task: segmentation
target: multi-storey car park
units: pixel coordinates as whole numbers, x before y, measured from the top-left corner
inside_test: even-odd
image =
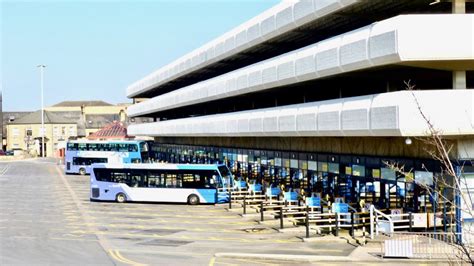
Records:
[[[413,182],[413,178],[430,186],[436,186],[436,177],[440,175],[440,164],[425,151],[423,143],[416,138],[429,135],[428,126],[419,109],[453,146],[450,156],[457,165],[462,165],[471,187],[474,179],[470,163],[474,156],[474,28],[474,2],[462,0],[443,1],[425,0],[305,0],[299,1],[284,1],[214,40],[150,74],[127,88],[128,98],[149,98],[128,108],[129,117],[151,117],[155,122],[129,125],[129,135],[154,137],[157,144],[156,159],[172,162],[226,162],[238,176],[263,184],[283,184],[288,189],[302,189],[307,195],[314,191],[330,198],[344,197],[346,202],[358,204],[362,199],[381,208],[401,208],[405,211],[435,212],[444,206],[434,203],[423,187]],[[413,176],[407,177],[387,166],[387,162],[399,163],[412,170]],[[405,84],[409,81],[417,87],[413,92],[407,91]]]

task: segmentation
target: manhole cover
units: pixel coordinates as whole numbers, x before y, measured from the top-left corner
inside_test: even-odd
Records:
[[[139,245],[152,246],[166,246],[175,247],[185,245],[193,242],[191,241],[172,240],[166,239],[154,239],[156,240],[152,240],[138,243]]]

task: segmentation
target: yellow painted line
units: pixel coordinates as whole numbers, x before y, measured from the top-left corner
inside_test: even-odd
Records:
[[[83,239],[73,238],[75,239],[70,238],[54,237],[53,237],[48,238],[53,240],[70,241],[75,241],[92,242],[96,242],[99,240],[89,239]]]
[[[140,263],[129,259],[124,257],[123,254],[122,256],[118,250],[109,250],[109,254],[116,260],[126,264],[134,265],[139,266],[144,266],[148,264],[146,264]]]
[[[209,264],[209,266],[214,266],[215,260],[216,258],[213,256],[210,261]]]
[[[270,263],[259,261],[254,260],[250,259],[235,259],[238,261],[246,262],[244,263],[248,265],[250,264],[254,264],[269,265],[275,265],[277,264]]]
[[[115,260],[126,264],[130,264],[126,262],[121,260],[119,257],[117,257],[114,251],[115,250],[109,250],[108,252],[110,257],[111,257]]]

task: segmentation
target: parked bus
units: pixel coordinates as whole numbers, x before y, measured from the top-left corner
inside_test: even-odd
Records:
[[[72,173],[84,175],[86,174],[90,174],[91,164],[96,163],[140,163],[148,160],[149,153],[148,144],[144,141],[119,141],[69,141],[67,144],[65,156],[65,173]]]
[[[145,202],[160,202],[187,203],[191,205],[195,205],[201,203],[211,203],[228,202],[227,188],[233,187],[234,181],[229,169],[224,165],[212,164],[207,165],[199,164],[172,164],[155,163],[151,164],[94,164],[90,180],[91,190],[90,201],[115,201],[121,203],[128,201]]]

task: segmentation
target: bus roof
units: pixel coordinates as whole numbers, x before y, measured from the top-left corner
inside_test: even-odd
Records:
[[[173,170],[171,169],[178,170],[216,170],[220,166],[226,166],[223,164],[181,164],[159,163],[151,163],[137,164],[129,163],[131,164],[111,163],[102,163],[98,164],[93,164],[92,167],[95,168],[130,169],[168,169]]]
[[[111,143],[129,143],[146,142],[143,140],[96,140],[71,140],[67,142],[70,143],[98,143],[102,144]]]

